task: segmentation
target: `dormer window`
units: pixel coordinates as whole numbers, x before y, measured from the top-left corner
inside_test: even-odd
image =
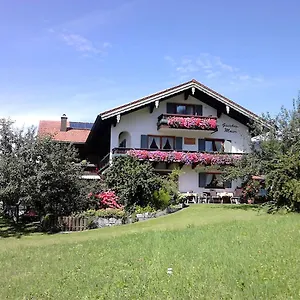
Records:
[[[167,103],[167,113],[169,114],[188,115],[197,115],[202,116],[202,105],[185,104],[175,103]]]

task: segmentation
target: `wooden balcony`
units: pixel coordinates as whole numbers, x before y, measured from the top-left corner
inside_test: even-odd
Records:
[[[170,114],[163,114],[158,117],[157,130],[161,131],[165,130],[169,131],[170,130],[189,130],[204,131],[212,133],[218,131],[217,124],[217,117],[209,116],[186,115]]]
[[[101,161],[99,167],[99,171],[102,172],[108,167],[111,162],[110,158],[122,155],[129,155],[138,159],[142,161],[148,161],[152,162],[157,163],[161,162],[169,164],[176,163],[180,165],[189,165],[193,168],[197,166],[229,166],[233,165],[241,158],[243,154],[239,153],[211,152],[183,151],[170,150],[152,149],[144,149],[122,148],[114,148],[111,153],[107,154]]]

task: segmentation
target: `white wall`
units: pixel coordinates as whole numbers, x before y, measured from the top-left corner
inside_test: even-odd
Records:
[[[192,191],[196,193],[206,192],[205,191],[209,192],[209,189],[201,188],[199,186],[199,170],[198,172],[196,167],[196,169],[192,169],[191,166],[183,166],[182,171],[182,172],[179,177],[179,191],[182,192],[188,192]],[[232,182],[232,187],[230,188],[220,189],[216,189],[216,191],[220,191],[221,192],[223,191],[232,192],[234,191],[236,187],[240,186],[241,183],[240,180],[236,180]]]
[[[131,135],[131,144],[127,147],[140,148],[141,135],[165,135],[187,137],[196,139],[196,145],[187,145],[183,144],[183,150],[194,151],[198,151],[198,138],[218,138],[232,141],[232,152],[242,153],[250,151],[249,143],[250,141],[250,137],[246,126],[231,118],[224,114],[217,120],[218,127],[218,131],[212,134],[205,131],[174,129],[165,129],[157,130],[157,120],[158,116],[166,112],[166,102],[203,105],[203,116],[217,116],[217,111],[213,108],[206,104],[205,104],[191,96],[189,96],[188,100],[184,100],[183,95],[178,95],[168,100],[162,101],[157,109],[155,107],[151,115],[148,107],[139,110],[122,116],[120,122],[116,126],[111,128],[111,149],[118,147],[118,140],[119,134],[123,131],[128,131]],[[237,132],[226,132],[222,124],[229,125],[233,125],[238,127],[227,127]]]

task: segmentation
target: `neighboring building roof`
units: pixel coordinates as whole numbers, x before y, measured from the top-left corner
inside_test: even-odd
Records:
[[[216,99],[226,105],[232,108],[246,116],[251,119],[260,120],[260,117],[238,104],[220,94],[204,85],[194,79],[192,80],[173,87],[167,89],[147,96],[134,101],[100,113],[101,118],[104,120],[131,110],[161,99],[172,96],[174,94],[182,92],[190,88],[194,88],[199,90]]]
[[[85,143],[88,136],[90,132],[90,130],[86,129],[74,129],[69,127],[71,122],[67,122],[67,131],[60,131],[61,121],[51,121],[41,120],[39,123],[38,131],[38,135],[41,136],[49,135],[53,135],[53,139],[57,141],[68,142],[81,143]]]

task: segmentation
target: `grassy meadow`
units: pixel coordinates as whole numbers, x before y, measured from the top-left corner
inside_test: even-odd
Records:
[[[300,271],[300,216],[296,214],[280,215],[268,215],[253,209],[249,206],[193,205],[188,208],[174,214],[143,222],[128,225],[68,234],[44,235],[35,234],[19,238],[13,237],[0,239],[0,299],[300,299],[300,282],[298,278]],[[168,268],[172,268],[173,274],[167,275]]]

